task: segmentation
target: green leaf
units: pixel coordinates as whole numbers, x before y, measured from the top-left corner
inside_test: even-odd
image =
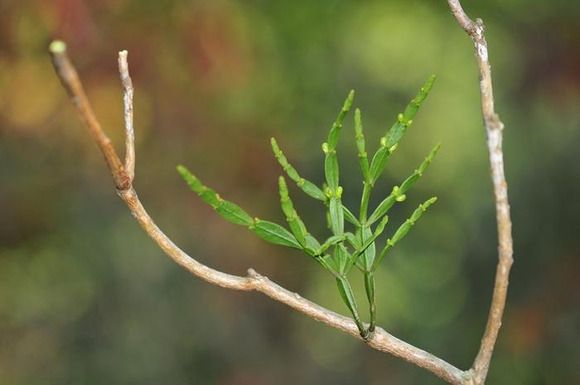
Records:
[[[184,166],[180,165],[177,168],[178,171],[187,183],[191,189],[199,195],[206,203],[210,205],[214,208],[218,205],[220,199],[215,191],[203,185],[201,181],[194,175],[190,172]]]
[[[307,234],[305,238],[306,242],[306,244],[305,251],[310,255],[314,257],[318,257],[323,253],[319,251],[321,247],[321,246],[317,239],[312,236],[313,235]]]
[[[388,159],[390,155],[390,149],[387,147],[382,145],[377,151],[373,157],[370,168],[369,173],[369,183],[372,187],[382,173],[387,163]],[[384,140],[381,140],[381,143],[384,144]]]
[[[388,196],[379,204],[375,210],[368,219],[367,223],[370,224],[374,223],[375,221],[379,219],[388,212],[388,211],[396,202],[396,196],[392,193]]]
[[[404,194],[424,173],[431,163],[434,157],[438,151],[442,143],[438,143],[430,152],[421,164],[417,170],[401,184],[400,191]]]
[[[391,248],[395,246],[395,244],[405,237],[412,227],[416,222],[422,215],[438,198],[434,197],[429,199],[419,206],[412,214],[397,230],[391,239],[387,240],[387,244],[373,264],[372,271],[376,270],[376,269],[382,260]]]
[[[334,192],[338,188],[339,184],[339,168],[338,163],[337,156],[335,151],[330,151],[323,145],[323,151],[324,149],[326,154],[325,159],[325,172],[326,182],[329,188]]]
[[[325,254],[316,258],[315,257],[316,263],[317,262],[326,270],[330,272],[333,276],[338,277],[339,275],[338,271],[338,267],[332,257],[328,254]]]
[[[297,185],[303,191],[308,195],[318,200],[325,201],[327,198],[323,191],[319,188],[313,183],[301,177],[291,164],[289,163],[287,159],[283,153],[280,149],[275,139],[271,137],[271,146],[275,156],[279,163],[287,174]]]
[[[281,206],[291,230],[294,235],[296,239],[303,247],[306,246],[306,236],[309,234],[303,222],[298,215],[293,206],[293,204],[289,196],[287,186],[284,177],[280,176],[279,179],[279,189],[281,201]]]
[[[363,265],[366,271],[370,270],[375,258],[376,253],[375,246],[375,242],[377,238],[381,235],[385,227],[388,222],[388,216],[385,216],[377,226],[374,232],[367,226],[363,227],[360,232],[361,242],[361,247],[355,247],[356,251],[353,255],[353,259],[352,264],[356,263],[360,255],[362,255]]]
[[[354,99],[354,90],[351,90],[348,95],[338,116],[333,124],[328,137],[327,143],[329,151],[334,151],[338,142],[343,121],[346,115],[350,109]]]
[[[202,199],[204,201],[215,209],[216,209],[219,204],[221,199],[219,195],[213,190],[211,189],[212,188],[204,187],[204,189],[199,195]]]
[[[364,181],[369,181],[369,165],[368,160],[367,153],[365,149],[365,141],[363,133],[362,118],[360,109],[356,108],[354,117],[355,125],[355,136],[358,153],[359,162]]]
[[[344,232],[344,213],[340,198],[336,197],[331,197],[329,201],[329,205],[328,210],[331,222],[331,228],[334,235],[342,236]]]
[[[351,286],[346,277],[337,277],[336,280],[338,290],[341,297],[343,301],[347,306],[352,315],[362,337],[366,339],[368,336],[368,332],[365,328],[360,318],[354,294],[352,290]]]
[[[405,200],[405,194],[423,174],[429,166],[441,145],[439,142],[430,152],[415,172],[403,182],[400,187],[396,186],[393,189],[390,195],[385,198],[377,207],[368,219],[367,223],[371,224],[382,217],[396,202],[401,202]]]
[[[178,166],[178,171],[193,191],[197,193],[201,197],[203,201],[210,205],[225,219],[235,224],[246,226],[253,225],[254,221],[250,215],[237,205],[231,202],[224,200],[213,190],[203,185],[201,181],[191,173],[183,166]]]
[[[405,133],[407,128],[412,124],[412,120],[419,108],[421,103],[425,100],[431,89],[435,80],[435,76],[432,74],[417,95],[409,104],[405,109],[404,112],[398,115],[397,120],[386,135],[387,141],[386,147],[390,148],[398,143]]]
[[[362,246],[360,242],[361,242],[360,236],[358,232],[356,233],[358,234],[353,234],[349,232],[348,231],[345,235],[346,239],[351,246],[356,250],[360,250]]]
[[[192,173],[188,171],[186,167],[182,165],[178,165],[177,168],[178,171],[182,177],[193,191],[199,194],[203,191],[204,187],[200,180],[195,177]]]
[[[318,200],[325,201],[326,201],[327,198],[323,191],[317,186],[311,182],[302,178],[300,178],[296,183],[299,188],[308,195]]]
[[[291,233],[283,227],[273,222],[262,220],[256,218],[254,223],[249,228],[261,238],[271,243],[298,249],[302,249],[302,247]]]
[[[382,228],[375,236],[367,225],[366,226],[361,229],[362,247],[355,253],[355,257],[352,263],[356,263],[358,259],[361,259],[364,266],[372,266],[375,256],[376,250],[374,242],[376,238],[382,231]],[[384,229],[384,224],[382,225],[383,229]]]
[[[318,248],[317,253],[318,255],[322,255],[326,250],[332,246],[334,246],[341,242],[345,241],[345,235],[340,236],[338,235],[334,235],[330,237]]]
[[[235,224],[246,226],[246,227],[252,225],[254,221],[253,218],[240,207],[232,202],[222,200],[215,209],[223,218]]]
[[[356,227],[360,227],[361,226],[360,222],[348,208],[343,205],[344,219],[351,223],[352,224]]]

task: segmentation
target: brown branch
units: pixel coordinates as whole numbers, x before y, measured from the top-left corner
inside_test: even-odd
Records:
[[[484,384],[488,371],[495,344],[501,324],[507,296],[510,269],[513,263],[513,240],[511,231],[512,225],[510,215],[510,208],[508,200],[507,183],[505,178],[502,145],[503,132],[504,126],[494,109],[491,69],[489,61],[487,44],[484,34],[484,26],[481,19],[471,20],[463,10],[459,0],[447,0],[450,8],[457,21],[473,41],[479,72],[482,113],[486,132],[495,202],[498,231],[498,262],[491,306],[487,323],[478,353],[471,369],[472,383],[478,385]]]
[[[61,41],[55,41],[50,44],[49,51],[51,55],[53,65],[61,81],[76,109],[88,128],[93,139],[96,142],[104,157],[112,175],[113,180],[117,189],[126,189],[130,187],[132,181],[122,164],[110,140],[102,129],[85,94],[82,84],[74,67],[66,54],[66,45]]]
[[[143,207],[132,185],[133,165],[131,152],[134,145],[134,135],[132,125],[132,88],[126,61],[126,53],[121,52],[119,56],[119,66],[124,89],[127,157],[124,167],[120,161],[111,143],[96,120],[78,77],[77,73],[66,54],[66,44],[57,40],[50,45],[51,56],[57,73],[70,97],[105,157],[106,162],[111,170],[119,196],[126,204],[143,229],[164,252],[178,264],[195,276],[216,285],[226,288],[245,291],[257,291],[310,317],[349,334],[358,339],[362,340],[355,322],[350,318],[340,315],[318,305],[280,286],[250,268],[246,277],[231,275],[211,268],[200,263],[180,249],[159,229]],[[431,372],[453,385],[463,385],[466,373],[441,359],[429,353],[398,339],[381,328],[376,328],[366,343],[374,349],[392,354]]]

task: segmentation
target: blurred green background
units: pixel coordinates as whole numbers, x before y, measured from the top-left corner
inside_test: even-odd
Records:
[[[432,72],[439,78],[390,164],[374,196],[374,202],[408,175],[438,140],[444,144],[430,169],[408,195],[408,203],[393,210],[390,231],[420,202],[435,194],[440,199],[384,263],[378,275],[379,326],[465,370],[474,359],[487,316],[496,264],[496,232],[484,132],[480,118],[477,72],[471,43],[442,1],[336,0],[304,1],[256,0],[168,1],[104,0],[4,1],[0,2],[0,384],[205,384],[234,385],[291,384],[443,384],[433,375],[386,354],[378,353],[356,340],[298,314],[260,294],[233,292],[210,285],[182,271],[149,240],[117,197],[102,157],[72,108],[50,65],[47,47],[52,38],[64,38],[102,125],[122,152],[123,132],[121,91],[117,70],[117,51],[127,48],[134,85],[137,140],[137,191],[156,223],[187,252],[212,267],[242,276],[250,266],[291,290],[345,315],[332,278],[301,253],[266,244],[246,230],[225,222],[188,190],[174,169],[181,162],[224,196],[262,218],[283,222],[277,195],[278,164],[270,153],[269,138],[274,135],[292,163],[309,179],[323,181],[321,144],[349,89],[357,90],[355,105],[362,110],[370,150]],[[531,0],[463,1],[468,14],[485,19],[498,111],[506,125],[504,148],[514,226],[515,260],[505,317],[489,376],[489,384],[579,384],[580,168],[577,161],[580,148],[580,2]],[[355,208],[361,187],[350,116],[338,151],[346,203]],[[293,187],[291,193],[302,217],[317,234],[324,234],[323,209]]]

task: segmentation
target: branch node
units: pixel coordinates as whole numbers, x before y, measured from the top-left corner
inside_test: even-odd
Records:
[[[250,268],[247,270],[248,278],[257,280],[263,278],[263,277],[252,268]]]

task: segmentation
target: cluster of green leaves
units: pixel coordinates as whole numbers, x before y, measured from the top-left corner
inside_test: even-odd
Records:
[[[290,231],[275,223],[252,217],[238,205],[222,199],[215,191],[203,185],[201,181],[183,166],[178,166],[178,170],[190,187],[195,192],[224,218],[233,223],[245,226],[268,242],[301,250],[334,276],[340,296],[352,314],[362,337],[367,338],[376,325],[375,282],[374,273],[382,260],[396,244],[403,238],[436,198],[430,198],[413,211],[410,217],[399,227],[379,251],[376,244],[378,237],[382,234],[388,221],[387,213],[394,204],[405,200],[407,192],[423,174],[428,167],[439,148],[439,144],[435,146],[415,171],[398,186],[393,187],[391,192],[368,216],[368,209],[371,192],[383,171],[391,154],[395,151],[421,104],[427,96],[435,79],[432,75],[390,129],[380,140],[379,147],[370,161],[366,151],[360,109],[355,110],[354,120],[355,134],[358,156],[363,178],[363,188],[358,218],[341,201],[343,190],[339,183],[339,169],[336,149],[344,119],[353,104],[354,91],[350,92],[322,147],[325,155],[324,168],[326,180],[322,188],[303,178],[289,162],[273,137],[270,143],[275,156],[289,178],[307,195],[322,202],[326,208],[328,226],[332,235],[322,242],[312,236],[296,211],[289,195],[286,178],[279,176],[279,190],[282,209],[286,217]],[[362,272],[369,306],[370,322],[367,326],[362,322],[351,286],[347,277],[353,266]],[[345,232],[345,222],[349,223],[354,230]]]

